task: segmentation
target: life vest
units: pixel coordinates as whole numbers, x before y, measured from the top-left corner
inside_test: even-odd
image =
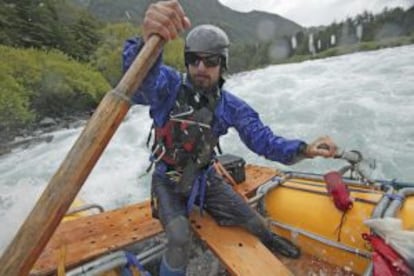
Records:
[[[213,151],[218,144],[218,138],[212,133],[212,125],[214,118],[214,112],[218,98],[220,93],[218,88],[217,92],[206,95],[201,92],[195,91],[183,84],[178,94],[173,107],[169,114],[169,118],[162,127],[155,127],[155,140],[152,148],[153,152],[153,158],[156,162],[162,160],[169,166],[179,171],[183,171],[186,166],[187,168],[189,163],[195,164],[195,168],[200,169],[211,163]]]

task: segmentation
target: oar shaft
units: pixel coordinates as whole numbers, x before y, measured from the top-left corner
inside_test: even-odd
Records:
[[[7,248],[0,260],[0,275],[27,275],[46,245],[73,201],[99,158],[128,111],[130,106],[127,100],[139,86],[156,60],[163,43],[162,39],[157,36],[152,36],[147,42],[129,69],[114,90],[106,94],[76,142],[49,183],[29,215],[26,219],[11,243]]]

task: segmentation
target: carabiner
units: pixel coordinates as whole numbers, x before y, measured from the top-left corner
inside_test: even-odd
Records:
[[[157,163],[162,159],[166,152],[166,149],[164,145],[162,144],[157,144],[157,145],[151,154],[152,157],[156,156],[156,152],[161,148],[161,152],[158,157],[152,162]]]
[[[189,110],[176,114],[172,115],[174,114],[170,114],[170,118],[177,118],[189,115],[193,113],[194,111],[193,107],[191,106],[189,106]]]

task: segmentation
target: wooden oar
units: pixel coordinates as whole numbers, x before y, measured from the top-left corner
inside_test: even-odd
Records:
[[[154,35],[147,42],[129,69],[115,88],[109,92],[105,96],[78,139],[51,180],[29,215],[26,219],[11,243],[7,248],[0,260],[0,275],[27,275],[41,253],[65,214],[108,143],[129,109],[130,105],[128,100],[140,85],[157,58],[164,41],[159,37]]]

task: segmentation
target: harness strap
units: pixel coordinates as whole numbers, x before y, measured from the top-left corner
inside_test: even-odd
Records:
[[[205,196],[205,191],[207,183],[207,179],[208,175],[214,167],[213,165],[209,165],[209,167],[199,174],[193,184],[190,195],[187,202],[187,213],[190,213],[194,205],[197,196],[199,197],[199,201],[200,213],[202,216],[203,212]]]

